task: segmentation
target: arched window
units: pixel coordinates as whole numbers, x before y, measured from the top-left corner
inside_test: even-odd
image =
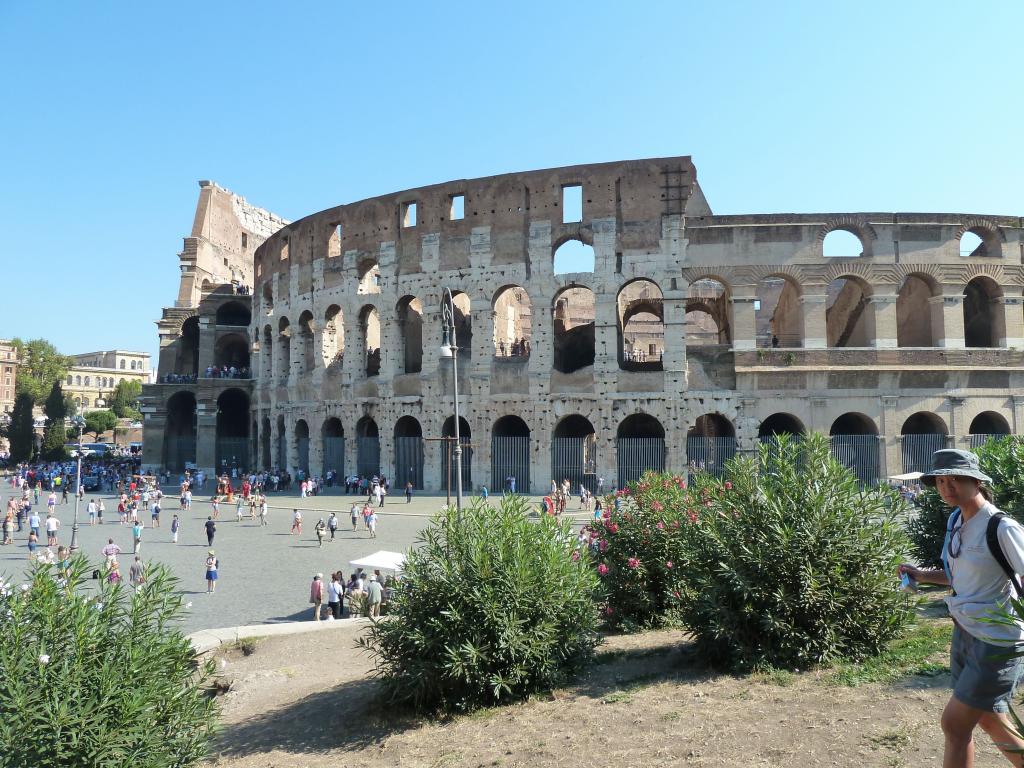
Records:
[[[377,294],[381,293],[381,280],[380,269],[376,260],[370,259],[361,262],[358,266],[358,282],[357,293],[362,295]]]
[[[315,342],[315,331],[313,315],[311,311],[307,310],[300,315],[299,322],[301,351],[302,353],[302,369],[301,373],[306,374],[312,373],[316,365]]]
[[[120,369],[126,369],[126,362],[123,358],[120,361]]]
[[[593,292],[589,288],[578,286],[571,286],[555,295],[552,314],[554,350],[554,368],[563,373],[571,373],[594,364],[595,356],[595,301]]]
[[[665,342],[664,314],[662,293],[658,285],[651,280],[641,279],[628,283],[620,290],[617,300],[618,322],[618,352],[620,368],[633,371],[657,371],[663,369],[662,360]]]
[[[969,282],[964,291],[963,307],[965,342],[966,347],[989,348],[1000,346],[1005,335],[1005,318],[1001,301],[1003,293],[1001,287],[991,277],[979,276]]]
[[[277,360],[277,374],[280,379],[287,379],[290,374],[291,337],[292,333],[290,322],[286,316],[279,319],[278,328],[278,340],[277,349],[275,353]]]
[[[130,361],[130,369],[134,371],[135,369],[136,371],[136,362],[137,361],[134,360]]]
[[[800,348],[803,343],[803,311],[800,285],[788,275],[771,275],[758,282],[755,304],[755,332],[758,347]]]
[[[897,320],[897,343],[899,347],[933,347],[942,333],[942,305],[930,300],[940,295],[941,291],[936,281],[930,275],[920,274],[911,274],[906,277],[898,293],[896,306]]]
[[[597,486],[597,439],[596,432],[590,421],[582,415],[575,414],[564,417],[555,427],[552,434],[552,446],[551,479],[559,484],[568,479],[571,493],[577,493],[581,484],[594,492]]]
[[[557,247],[553,254],[553,274],[582,273],[594,273],[596,260],[593,247],[584,243],[578,239],[569,239]]]
[[[80,375],[76,375],[75,378],[75,385],[77,386],[81,386],[82,382],[82,378]]]
[[[401,489],[405,487],[406,483],[411,483],[414,489],[423,489],[424,461],[423,449],[422,428],[418,420],[411,416],[406,415],[397,420],[394,429],[394,441],[395,473],[393,487]]]
[[[84,377],[84,386],[91,386],[91,377],[87,375],[87,376]]]
[[[731,332],[731,303],[728,288],[721,282],[712,278],[704,278],[696,281],[689,286],[685,309],[686,313],[685,335],[687,347],[730,345],[732,341]]]
[[[422,339],[423,333],[423,309],[420,300],[413,296],[405,296],[398,303],[396,310],[399,329],[399,342],[401,347],[398,351],[398,358],[402,363],[402,372],[408,374],[419,373],[422,369],[423,345]]]
[[[826,318],[827,346],[832,347],[872,347],[875,339],[874,316],[874,307],[869,301],[872,291],[870,285],[858,277],[839,277],[830,283],[827,290]]]
[[[73,376],[69,375],[66,378],[66,384],[70,387],[73,383]]]
[[[513,285],[502,288],[495,295],[493,302],[494,328],[494,348],[496,357],[529,357],[532,334],[532,311],[529,296],[522,287]]]
[[[344,320],[341,308],[337,305],[331,305],[326,311],[324,319],[324,330],[322,336],[322,353],[324,364],[328,371],[340,369],[345,345],[344,334]]]
[[[381,329],[379,315],[375,307],[369,305],[364,307],[360,313],[360,330],[364,360],[363,369],[367,377],[377,376],[380,372],[381,362]]]
[[[864,245],[860,237],[850,230],[834,229],[825,236],[823,243],[823,257],[828,258],[851,258],[863,256],[864,251]]]

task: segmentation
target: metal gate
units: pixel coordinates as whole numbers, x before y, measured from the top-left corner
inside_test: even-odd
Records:
[[[873,485],[878,482],[880,473],[879,459],[880,451],[880,438],[876,435],[831,435],[830,440],[831,452],[836,461],[851,470],[861,482],[867,485]]]
[[[218,473],[228,469],[236,468],[244,470],[248,468],[249,439],[245,437],[230,438],[226,437],[216,438],[216,453],[215,460]]]
[[[326,475],[327,470],[334,470],[338,478],[343,478],[345,475],[345,437],[323,437],[323,473]]]
[[[379,475],[380,467],[380,444],[379,437],[357,437],[357,465],[356,470],[359,476],[369,478],[375,475]]]
[[[394,437],[394,457],[395,475],[392,482],[392,487],[396,493],[403,492],[407,482],[411,482],[414,489],[423,490],[424,450],[422,436]]]
[[[687,461],[690,472],[703,471],[719,477],[723,474],[726,462],[735,456],[736,450],[736,439],[731,437],[712,437],[692,436],[687,438]]]
[[[504,492],[511,490],[508,478],[514,478],[514,488],[517,493],[528,494],[530,489],[530,438],[526,436],[492,436],[491,445],[491,483],[494,490],[500,489]]]
[[[969,443],[972,450],[979,448],[989,441],[992,440],[997,440],[1010,436],[1007,434],[971,434],[969,437]]]
[[[902,436],[901,441],[903,468],[904,473],[920,471],[927,472],[932,468],[932,456],[935,451],[945,448],[947,443],[947,436],[942,434],[908,434]]]
[[[279,433],[277,437],[277,460],[276,465],[279,471],[284,471],[287,467],[287,450],[286,441],[284,435]]]
[[[451,471],[451,489],[455,490],[456,476],[454,464],[454,440],[442,440],[441,444],[440,459],[440,490],[445,490],[448,486],[448,472]],[[471,469],[473,449],[470,444],[472,441],[471,437],[460,435],[460,443],[462,447],[462,459],[461,463],[462,475],[462,492],[470,492],[473,488]],[[451,459],[452,464],[448,466]]]
[[[196,436],[187,436],[183,437],[167,437],[165,462],[167,469],[180,472],[184,470],[186,463],[194,464],[196,460]]]
[[[308,477],[310,473],[309,470],[309,457],[310,439],[307,437],[296,437],[297,459],[297,468]]]
[[[576,493],[581,484],[596,493],[597,482],[596,467],[597,461],[596,434],[585,437],[553,438],[551,448],[551,466],[552,480],[559,484],[567,478],[570,482],[571,493]]]
[[[665,442],[663,438],[617,438],[617,450],[618,488],[625,488],[629,483],[638,480],[646,471],[663,472],[665,467]]]

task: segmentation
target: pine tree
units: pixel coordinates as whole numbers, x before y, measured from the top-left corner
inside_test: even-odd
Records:
[[[34,401],[31,393],[23,392],[17,395],[11,415],[11,420],[7,430],[7,434],[10,444],[11,459],[15,462],[25,461],[32,457],[34,446],[34,428],[33,413]]]
[[[47,419],[41,449],[41,454],[45,460],[60,460],[67,457],[67,451],[65,447],[66,437],[65,420],[67,412],[64,396],[60,382],[56,380],[52,385],[49,395],[44,406],[44,410]]]

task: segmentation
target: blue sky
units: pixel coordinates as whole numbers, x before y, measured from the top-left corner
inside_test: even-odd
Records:
[[[177,253],[190,228],[200,180],[209,178],[288,218],[390,191],[452,179],[579,163],[678,154],[693,155],[701,184],[715,213],[847,211],[944,211],[1023,215],[1024,49],[1019,43],[1024,3],[882,2],[747,2],[289,3],[174,0],[168,3],[0,1],[0,74],[1,79],[0,261],[5,289],[0,300],[0,336],[47,337],[68,353],[104,348],[157,350],[155,321],[177,293]]]

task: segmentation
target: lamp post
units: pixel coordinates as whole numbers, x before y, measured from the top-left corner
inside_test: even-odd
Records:
[[[72,554],[78,550],[78,526],[79,510],[81,495],[80,491],[81,487],[81,471],[83,451],[82,442],[82,437],[85,424],[85,419],[80,415],[76,415],[72,420],[73,425],[77,428],[78,432],[77,451],[77,462],[75,496],[75,506],[71,540],[69,549]]]
[[[456,501],[457,517],[461,520],[462,498],[462,469],[461,465],[462,451],[460,436],[458,389],[457,356],[458,350],[456,334],[453,296],[449,288],[445,287],[442,296],[442,316],[443,338],[439,354],[442,359],[448,358],[452,360],[453,367],[452,371],[454,410],[454,440],[453,461],[455,465],[456,485]]]

